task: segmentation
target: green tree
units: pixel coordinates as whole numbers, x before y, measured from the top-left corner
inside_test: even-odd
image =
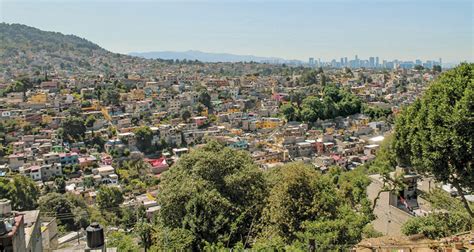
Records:
[[[93,188],[95,184],[94,180],[92,176],[87,176],[89,177],[85,177],[83,183],[84,183],[84,187],[87,188]]]
[[[141,151],[147,153],[151,152],[153,133],[151,129],[147,126],[143,126],[134,130],[135,135],[137,143],[137,148]]]
[[[211,109],[212,108],[211,97],[207,91],[208,90],[201,90],[199,94],[198,101],[208,108],[209,109]]]
[[[463,64],[442,74],[438,79],[431,84],[422,98],[417,100],[411,105],[405,108],[396,120],[393,145],[397,158],[398,163],[403,166],[410,166],[420,173],[432,175],[440,182],[452,184],[457,190],[464,205],[470,216],[474,219],[474,215],[464,195],[466,190],[474,192],[474,169],[472,165],[474,140],[474,64]]]
[[[416,65],[415,64],[414,69],[419,71],[424,70],[424,67],[421,65]]]
[[[373,106],[369,106],[364,104],[362,107],[362,113],[368,116],[372,119],[376,119],[385,118],[392,114],[392,110],[389,108],[384,108]]]
[[[84,108],[89,107],[93,104],[88,100],[84,100],[86,101],[82,101],[81,104],[81,108]]]
[[[327,78],[325,74],[321,74],[321,78],[320,76],[321,81],[321,85],[324,86],[327,84]]]
[[[177,251],[188,251],[192,250],[195,239],[193,232],[188,229],[180,228],[170,228],[158,226],[155,231],[156,240],[150,251],[168,251],[172,250]]]
[[[327,246],[331,244],[352,244],[358,242],[362,237],[362,232],[367,224],[373,219],[369,202],[366,195],[366,188],[370,182],[366,175],[360,170],[345,172],[337,168],[332,168],[328,174],[322,175],[312,167],[301,163],[290,163],[274,170],[269,176],[271,188],[267,203],[263,211],[263,220],[261,224],[261,232],[257,242],[261,246],[262,240],[274,239],[283,241],[283,244],[293,244],[297,249],[302,243],[307,244],[308,239],[316,239],[319,244]]]
[[[362,107],[362,103],[359,97],[356,96],[346,91],[342,91],[341,94],[342,97],[337,103],[338,116],[346,116],[355,114],[360,112]]]
[[[314,70],[310,70],[302,74],[301,78],[299,79],[304,85],[308,85],[317,84],[318,82],[318,72]]]
[[[145,251],[145,252],[149,249],[152,244],[152,237],[153,225],[146,221],[142,220],[138,221],[135,226],[135,229],[137,233],[140,238],[141,244]]]
[[[302,225],[304,221],[310,220],[318,215],[319,210],[332,212],[339,202],[335,202],[335,198],[331,199],[331,195],[326,191],[331,189],[330,181],[319,179],[322,177],[316,172],[314,168],[298,163],[292,163],[275,170],[271,177],[272,187],[265,207],[263,213],[264,238],[272,236],[282,237],[287,242],[294,240],[297,232],[302,230]],[[317,207],[313,206],[313,200],[319,196],[321,200],[321,205]]]
[[[67,230],[74,230],[79,227],[87,226],[88,222],[88,211],[82,211],[88,208],[84,200],[79,196],[74,195],[70,193],[66,193],[62,194],[53,192],[55,193],[49,193],[41,197],[38,202],[39,204],[39,209],[44,213],[49,215],[58,216],[59,224],[65,226]]]
[[[373,173],[384,174],[388,179],[388,173],[394,170],[397,164],[396,159],[395,153],[392,147],[393,135],[387,135],[381,144],[376,156],[375,160],[370,164],[369,169],[369,173]]]
[[[471,218],[466,214],[463,214],[459,212],[453,212],[443,213],[437,212],[439,213],[432,213],[426,216],[418,217],[409,219],[402,227],[402,232],[406,235],[422,234],[431,239],[437,239],[449,236],[465,231],[471,230],[473,223]]]
[[[73,218],[75,229],[83,228],[83,229],[87,228],[88,225],[89,227],[90,222],[89,217],[90,215],[88,211],[88,208],[84,207],[74,207],[72,210],[72,215],[75,217]]]
[[[337,105],[335,101],[329,97],[328,96],[324,96],[322,102],[323,105],[322,116],[323,119],[331,119],[337,116],[338,115],[337,110]]]
[[[191,116],[192,116],[190,111],[186,109],[181,112],[181,117],[183,121],[188,121]]]
[[[440,189],[436,189],[427,195],[427,199],[435,211],[425,216],[412,218],[402,225],[402,232],[406,235],[422,234],[431,239],[437,239],[450,236],[462,232],[472,230],[474,223],[474,219],[470,217],[468,213],[460,201],[452,197],[448,194]]]
[[[253,232],[253,228],[260,215],[266,193],[266,186],[262,171],[255,165],[249,155],[245,152],[226,148],[215,142],[210,142],[203,147],[199,148],[184,156],[168,171],[164,173],[160,186],[160,193],[157,198],[161,207],[158,219],[163,228],[170,229],[174,232],[179,232],[188,237],[193,236],[192,247],[196,249],[202,248],[206,242],[212,243],[221,242],[230,246],[240,241],[245,240],[247,236]]]
[[[297,111],[293,105],[289,103],[285,104],[283,104],[280,108],[281,113],[283,113],[283,114],[287,120],[288,121],[293,121],[297,119]]]
[[[142,205],[138,206],[140,207],[125,207],[121,209],[121,224],[124,228],[129,229],[134,227],[137,222],[137,220],[141,218],[145,218],[146,212],[146,208]]]
[[[300,91],[291,91],[289,95],[290,101],[291,103],[295,103],[298,109],[301,109],[301,105],[303,101],[306,96],[306,94],[304,92]]]
[[[92,127],[96,121],[96,120],[95,116],[91,115],[89,115],[86,119],[85,121],[85,125],[88,127]]]
[[[96,201],[96,202],[100,209],[104,210],[107,209],[116,209],[124,200],[121,190],[118,187],[101,186],[97,192]]]
[[[108,247],[114,247],[118,249],[118,251],[135,252],[139,252],[140,250],[133,237],[121,231],[114,231],[107,235],[107,243]]]
[[[84,125],[84,121],[82,118],[73,116],[68,116],[62,123],[62,135],[63,139],[73,141],[79,140],[83,138],[86,131],[86,126]]]
[[[299,115],[299,119],[308,122],[315,122],[319,119],[331,119],[338,116],[346,116],[358,113],[361,111],[362,104],[361,100],[357,96],[352,94],[348,91],[339,88],[334,85],[325,85],[322,95],[310,95],[304,98],[302,101],[301,107],[297,110]]]
[[[6,178],[4,177],[0,178],[0,192],[1,198],[6,198],[11,200],[13,210],[22,211],[35,209],[37,205],[37,201],[40,194],[39,189],[36,184],[31,178],[21,175],[13,175],[13,178]]]
[[[56,189],[58,192],[59,193],[65,193],[66,191],[66,181],[61,177],[57,177],[56,179],[55,177],[54,184],[55,182]]]
[[[118,90],[113,88],[110,88],[103,91],[102,90],[101,99],[105,104],[110,105],[119,105],[120,103],[120,94]]]
[[[312,96],[307,96],[303,101],[302,106],[302,110],[301,115],[303,120],[307,122],[314,122],[318,120],[319,119],[323,118],[323,105],[319,98],[320,97]]]
[[[442,71],[442,67],[439,65],[434,65],[432,69],[435,73],[436,72],[440,73]]]
[[[305,231],[298,234],[299,238],[296,244],[304,248],[304,247],[299,244],[305,245],[309,243],[309,239],[314,239],[318,245],[318,249],[323,251],[336,250],[344,251],[360,241],[365,227],[369,221],[366,215],[355,212],[349,205],[345,205],[338,208],[336,217],[332,219],[323,218],[312,221],[305,222],[303,225]]]

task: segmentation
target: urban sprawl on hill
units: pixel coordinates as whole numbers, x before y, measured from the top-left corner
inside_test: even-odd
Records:
[[[185,251],[191,250],[308,251],[392,251],[473,250],[474,171],[472,166],[474,133],[474,63],[463,63],[453,69],[441,69],[440,62],[379,61],[378,58],[333,61],[325,63],[311,58],[308,63],[202,62],[195,60],[148,59],[110,52],[82,38],[45,31],[23,25],[0,23],[0,251],[84,251],[97,248],[107,251]]]

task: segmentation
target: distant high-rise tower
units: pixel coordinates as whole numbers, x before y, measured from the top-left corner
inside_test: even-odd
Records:
[[[439,58],[439,65],[442,66],[442,58]]]
[[[375,68],[375,58],[373,57],[369,57],[369,67],[373,68],[374,66]]]
[[[311,57],[309,59],[309,65],[313,66],[314,64],[314,59],[315,58]]]
[[[375,67],[378,68],[379,66],[379,59],[378,55],[375,59]]]

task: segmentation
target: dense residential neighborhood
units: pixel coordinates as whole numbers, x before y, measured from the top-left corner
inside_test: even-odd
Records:
[[[434,192],[449,201],[458,196],[473,203],[474,199],[469,187],[463,194],[456,186],[400,163],[384,174],[380,168],[379,151],[385,153],[393,135],[396,119],[403,110],[423,95],[431,83],[442,76],[441,68],[431,62],[410,65],[396,64],[371,68],[360,65],[317,65],[314,61],[303,65],[248,62],[228,63],[204,63],[199,61],[146,59],[111,53],[83,39],[40,31],[30,27],[1,24],[2,33],[15,35],[19,44],[2,39],[0,69],[0,189],[2,201],[2,217],[13,210],[18,211],[12,222],[16,229],[24,228],[24,244],[10,251],[79,251],[84,245],[84,229],[97,228],[96,222],[108,230],[140,233],[133,239],[118,231],[106,238],[120,248],[120,240],[139,239],[144,248],[150,248],[151,223],[164,211],[179,211],[162,202],[172,176],[188,176],[197,172],[207,173],[197,167],[210,167],[221,158],[230,167],[237,164],[255,166],[258,171],[278,174],[280,168],[298,171],[309,176],[321,176],[320,180],[347,180],[354,184],[344,197],[361,189],[364,196],[354,196],[352,207],[362,213],[371,207],[369,217],[363,220],[364,236],[359,233],[356,237],[374,239],[378,236],[412,234],[403,224],[437,211],[429,197],[420,197]],[[29,34],[36,34],[48,42],[44,48],[38,45],[28,48],[23,42],[29,40]],[[255,236],[253,228],[243,229],[262,246],[268,224],[258,227],[263,232]],[[203,242],[194,240],[182,246],[168,247],[173,250],[203,249]],[[369,247],[366,240],[356,246],[361,239],[351,238],[347,244],[358,250]],[[221,179],[226,187],[239,177],[236,172]],[[339,192],[343,186],[321,184],[319,189],[326,188]],[[248,179],[248,190],[257,190],[259,184]],[[274,209],[263,210],[262,219],[279,208],[278,203]],[[188,175],[175,175],[187,166],[192,167]],[[467,244],[473,232],[455,243]],[[226,246],[239,244],[229,234]],[[241,204],[232,196],[227,204]],[[9,244],[0,232],[0,244]],[[200,239],[216,242],[204,234]],[[439,236],[426,237],[435,243]],[[250,208],[251,203],[242,204],[242,209]],[[161,223],[163,231],[171,226]],[[227,157],[226,151],[232,151],[233,157]],[[442,237],[451,236],[455,233],[443,233]],[[277,221],[269,216],[269,224]],[[165,239],[157,234],[153,239]],[[286,243],[297,238],[285,238]],[[314,232],[323,230],[313,226]],[[250,247],[246,240],[242,247]],[[445,242],[446,247],[456,244]],[[185,233],[172,233],[178,237]],[[59,50],[47,50],[48,46]]]

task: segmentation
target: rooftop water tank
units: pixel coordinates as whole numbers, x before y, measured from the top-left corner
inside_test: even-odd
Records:
[[[104,244],[104,234],[103,229],[98,223],[94,222],[89,225],[86,229],[87,246],[92,249],[102,247]]]
[[[11,205],[11,201],[7,199],[0,199],[0,218],[5,217],[9,217],[11,214],[12,210]]]

